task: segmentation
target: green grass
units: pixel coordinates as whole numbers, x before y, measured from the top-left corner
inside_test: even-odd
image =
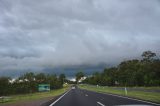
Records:
[[[78,86],[82,89],[85,89],[98,92],[109,93],[116,94],[124,96],[132,97],[135,98],[149,101],[154,102],[160,103],[160,93],[154,92],[137,91],[128,91],[127,94],[128,95],[126,95],[124,90],[114,89],[117,87],[104,87],[98,86],[100,87],[88,85],[80,85]],[[150,88],[144,87],[140,87],[147,90],[148,89],[160,89],[159,87],[148,87]]]
[[[57,96],[62,94],[67,91],[69,87],[63,87],[65,88],[50,91],[48,92],[41,92],[30,94],[17,95],[9,96],[11,98],[7,100],[4,99],[2,103],[2,100],[0,100],[0,104],[8,104],[15,103],[19,102],[32,101],[44,98]]]

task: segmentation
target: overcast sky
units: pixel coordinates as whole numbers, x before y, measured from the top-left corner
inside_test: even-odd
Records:
[[[1,76],[4,72],[8,73],[21,72],[28,70],[37,71],[43,70],[47,68],[63,67],[68,66],[91,65],[95,65],[103,63],[111,65],[117,64],[121,61],[128,59],[140,57],[143,51],[148,50],[158,53],[160,52],[160,0],[0,0],[0,72]]]

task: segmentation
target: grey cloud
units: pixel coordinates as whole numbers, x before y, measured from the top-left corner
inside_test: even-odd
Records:
[[[103,63],[115,65],[124,60],[132,58],[139,57],[143,51],[147,50],[151,50],[159,54],[160,52],[160,48],[159,44],[160,40],[160,2],[156,0],[109,0],[38,0],[30,1],[28,0],[0,0],[0,72],[2,73],[7,70],[10,72],[15,72],[15,70],[21,70],[21,72],[25,71],[29,69],[35,71],[39,70],[40,71],[47,68],[51,68],[68,66],[95,65]]]

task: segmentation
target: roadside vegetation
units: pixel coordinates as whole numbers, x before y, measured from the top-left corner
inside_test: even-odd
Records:
[[[99,92],[109,93],[121,95],[150,101],[160,103],[160,59],[156,54],[151,51],[145,51],[144,53],[143,51],[142,58],[140,59],[134,59],[121,62],[118,66],[104,69],[104,71],[100,73],[100,72],[93,73],[92,75],[87,77],[86,79],[81,82],[81,84],[85,84],[79,86],[80,88],[94,91]],[[127,88],[127,90],[124,89]]]
[[[50,89],[52,90],[54,89],[58,89],[63,87],[63,84],[65,80],[65,75],[63,74],[62,73],[59,77],[54,74],[52,75],[42,73],[36,74],[35,74],[31,72],[27,73],[14,80],[8,77],[0,77],[0,96],[5,96],[9,95],[22,94],[33,93],[38,92],[38,85],[41,84],[48,84],[50,85]]]
[[[97,72],[86,78],[83,82],[83,83],[95,85],[108,86],[132,86],[130,87],[137,86],[160,86],[160,59],[156,54],[151,51],[144,51],[142,55],[142,59],[136,59],[124,61],[120,63],[117,67],[106,68],[102,73]]]
[[[126,94],[124,86],[122,90],[122,87],[115,87],[101,86],[97,86],[82,84],[84,85],[79,85],[79,88],[88,90],[102,93],[107,93],[116,94],[124,96],[126,96],[139,99],[145,100],[153,102],[160,103],[160,92],[152,92],[148,91],[150,92],[146,91],[149,90],[153,89],[151,90],[155,91],[153,90],[158,90],[160,91],[160,87],[136,87],[137,90],[136,91],[134,87],[132,90],[132,87],[126,88],[131,90],[127,90],[127,92]],[[138,90],[139,89],[141,90]]]
[[[115,93],[113,94],[125,95],[123,90],[119,88],[128,87],[135,87],[143,89],[141,90],[133,90],[128,92],[127,96],[129,96],[156,102],[160,102],[160,94],[159,90],[160,84],[160,59],[156,54],[151,51],[144,51],[141,59],[134,59],[121,62],[118,66],[104,69],[104,71],[100,73],[100,72],[93,73],[93,74],[89,76],[84,79],[85,73],[81,72],[76,73],[75,78],[76,76],[76,80],[75,82],[67,80],[65,74],[61,74],[58,76],[54,74],[53,75],[41,73],[36,74],[31,72],[25,74],[21,76],[14,80],[9,77],[0,77],[0,97],[2,96],[6,96],[13,97],[9,100],[14,101],[18,100],[19,97],[22,97],[21,100],[24,100],[25,98],[38,99],[38,98],[57,95],[62,93],[66,91],[64,89],[63,86],[64,82],[66,82],[72,84],[78,84],[82,83],[87,85],[80,86],[81,88],[100,92]],[[49,84],[50,86],[51,92],[36,93],[38,92],[38,85],[40,84]],[[146,92],[143,90],[154,90],[158,90],[158,92]],[[102,87],[88,86],[88,85],[104,86]],[[12,95],[17,95],[15,96],[10,96]],[[59,89],[60,90],[55,90],[55,89]]]
[[[68,85],[65,85],[64,87],[64,82],[67,82],[66,78],[64,74],[61,74],[58,76],[54,74],[52,75],[42,73],[36,74],[29,72],[30,73],[26,73],[23,75],[14,80],[8,77],[0,77],[0,103],[4,103],[2,104],[9,103],[25,101],[33,100],[43,98],[49,97],[53,97],[59,95],[63,93],[68,89]],[[38,89],[38,85],[41,84],[49,84],[50,86],[50,90],[52,91],[44,92],[39,92]]]
[[[48,92],[41,92],[33,93],[25,94],[13,95],[8,98],[6,98],[2,100],[1,98],[0,103],[1,105],[2,103],[5,104],[11,104],[19,102],[24,102],[28,101],[26,102],[37,100],[39,99],[52,97],[52,98],[62,94],[68,90],[69,86],[67,86],[65,87],[60,89],[52,90]]]

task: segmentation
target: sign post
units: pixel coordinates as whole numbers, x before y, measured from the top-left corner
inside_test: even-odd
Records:
[[[127,95],[127,88],[125,86],[125,95]]]

